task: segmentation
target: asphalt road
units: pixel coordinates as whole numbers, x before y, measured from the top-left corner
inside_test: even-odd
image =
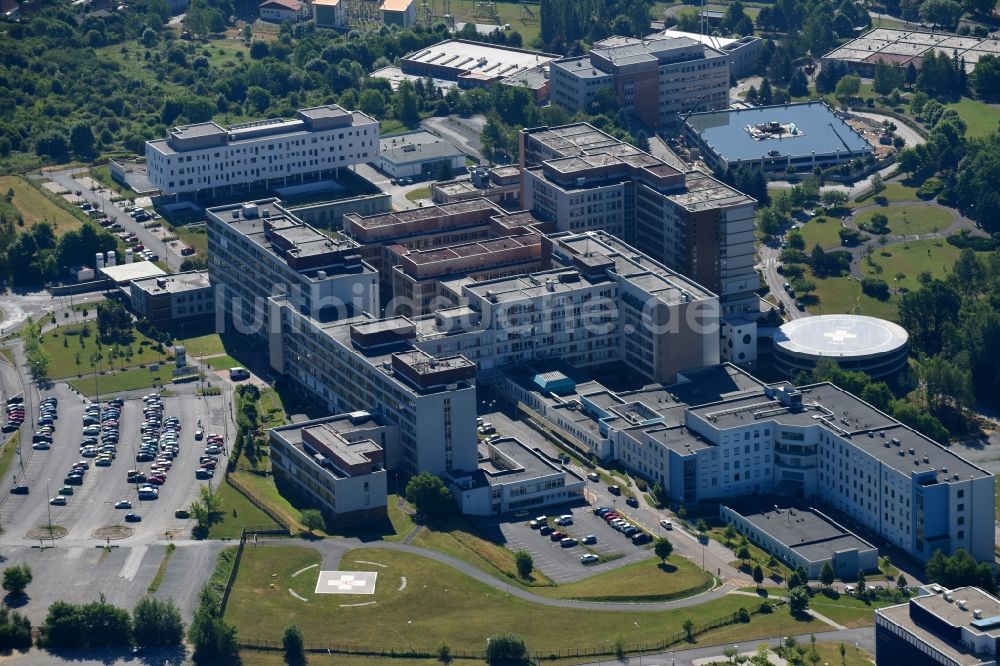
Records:
[[[785,280],[784,276],[776,272],[779,264],[780,249],[762,243],[758,248],[759,263],[758,267],[762,274],[773,296],[785,305],[785,313],[788,318],[793,319],[809,316],[807,312],[799,310],[795,304],[795,299],[790,296],[783,287]]]
[[[172,271],[178,271],[183,258],[179,253],[180,243],[165,243],[148,230],[143,227],[143,223],[137,222],[127,214],[115,206],[111,199],[112,192],[106,189],[93,192],[74,177],[86,171],[82,169],[71,169],[62,171],[47,173],[48,178],[72,192],[81,191],[81,196],[101,210],[110,218],[122,224],[123,230],[136,233],[141,243],[158,255],[168,266]]]

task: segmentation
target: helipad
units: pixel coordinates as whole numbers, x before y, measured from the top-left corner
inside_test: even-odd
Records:
[[[828,359],[834,360],[845,369],[865,371],[877,377],[885,376],[897,371],[906,363],[908,351],[908,334],[903,328],[892,322],[872,317],[857,315],[822,315],[793,320],[781,326],[773,337],[775,365],[778,369],[792,374],[799,370],[810,370],[819,360]]]
[[[318,577],[315,593],[320,594],[338,594],[373,595],[375,591],[377,572],[322,571]]]

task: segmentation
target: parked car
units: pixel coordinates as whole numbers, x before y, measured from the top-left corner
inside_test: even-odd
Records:
[[[114,505],[114,509],[131,509],[132,505],[131,501],[127,500],[121,500]]]
[[[125,522],[141,522],[141,515],[134,513],[130,512],[125,515]]]
[[[565,548],[574,547],[578,545],[578,541],[574,538],[568,537],[569,538],[564,538],[560,540],[560,547]]]
[[[634,508],[636,508],[640,505],[637,499],[633,497],[630,497],[626,499],[626,504]]]
[[[593,553],[589,553],[584,555],[580,557],[580,563],[586,565],[596,563],[599,561],[599,557]]]
[[[595,472],[591,472],[587,474],[587,478],[591,481],[594,482],[599,482],[600,480],[600,476]]]
[[[587,534],[582,540],[583,543],[588,545],[593,544],[597,542],[596,536],[592,534]]]
[[[11,494],[24,495],[29,494],[29,487],[26,485],[16,485],[10,490]]]
[[[55,506],[65,506],[67,503],[66,497],[60,495],[55,497],[54,497],[49,500],[49,504]]]
[[[573,519],[572,515],[566,514],[560,516],[554,520],[555,524],[561,526],[571,525],[573,523]]]
[[[554,532],[554,528],[550,526],[546,525],[542,525],[539,530],[539,533],[544,536],[550,535]]]
[[[666,530],[672,530],[672,523],[670,520],[666,519],[661,519],[659,522],[660,526],[664,528]]]
[[[616,485],[609,485],[608,487],[608,491],[612,494],[618,496],[622,495],[621,494],[621,490],[620,486]]]

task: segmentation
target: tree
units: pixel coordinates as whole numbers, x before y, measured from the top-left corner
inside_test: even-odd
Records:
[[[796,69],[793,73],[789,83],[788,93],[793,97],[801,97],[809,95],[808,80],[804,73],[801,69]]]
[[[179,611],[172,599],[161,600],[149,597],[145,597],[138,602],[134,608],[132,614],[133,633],[136,644],[143,647],[174,646],[180,645],[184,637],[184,625]]]
[[[650,145],[648,137],[644,130],[640,129],[634,137],[633,144],[638,149],[648,153],[650,150]]]
[[[794,616],[802,616],[808,608],[809,600],[809,595],[805,586],[800,585],[791,589],[788,596],[788,602],[790,613]]]
[[[513,633],[504,633],[488,637],[485,654],[485,662],[491,666],[517,666],[530,663],[526,646],[522,637]]]
[[[846,205],[848,201],[848,197],[847,193],[839,189],[827,189],[819,196],[826,209],[834,209],[842,207]]]
[[[895,89],[902,87],[905,77],[905,73],[899,65],[886,63],[880,61],[876,66],[875,76],[873,80],[873,90],[884,98],[890,94]]]
[[[835,90],[835,96],[840,100],[842,105],[846,106],[851,99],[857,96],[860,91],[861,80],[859,76],[851,74],[843,77],[837,84]]]
[[[820,581],[827,589],[835,582],[835,572],[828,561],[823,564],[820,574]]]
[[[963,12],[962,7],[959,3],[954,0],[924,0],[920,6],[919,13],[921,18],[930,23],[952,30],[956,28]]]
[[[301,523],[308,531],[310,535],[325,528],[325,522],[322,513],[317,509],[306,509],[301,512]]]
[[[991,54],[981,57],[976,63],[971,76],[971,82],[972,88],[976,95],[985,101],[994,101],[1000,98],[1000,58]]]
[[[514,553],[515,557],[515,562],[518,574],[521,578],[526,579],[530,578],[533,568],[533,559],[530,553],[524,550],[519,550]]]
[[[886,186],[884,180],[882,176],[879,172],[875,172],[871,178],[871,191],[872,195],[877,195],[885,190]]]
[[[193,661],[197,664],[239,664],[237,636],[236,629],[218,617],[217,603],[214,596],[206,589],[202,593],[201,602],[195,614],[188,632],[188,640],[194,646]]]
[[[358,99],[358,104],[361,111],[370,116],[377,119],[382,119],[385,114],[385,99],[382,92],[376,89],[368,88],[362,91]]]
[[[291,665],[302,665],[306,663],[306,659],[303,636],[301,630],[295,625],[290,625],[285,628],[282,638],[282,643],[285,663]]]
[[[751,558],[751,553],[748,544],[744,540],[739,546],[735,554],[740,561],[744,563],[748,563]]]
[[[759,588],[764,579],[763,570],[759,564],[755,564],[752,574],[753,579],[757,587]]]
[[[74,154],[78,157],[86,160],[92,158],[94,154],[94,150],[95,138],[90,125],[81,123],[74,126],[71,131],[70,136],[70,146]]]
[[[394,117],[408,127],[414,127],[420,122],[419,108],[414,86],[410,81],[403,81],[399,86],[395,94],[393,105],[393,109]]]
[[[454,508],[452,495],[441,479],[428,472],[421,472],[410,479],[406,487],[406,498],[416,507],[417,511],[432,518],[441,518]]]
[[[656,539],[654,546],[654,553],[661,561],[661,563],[665,563],[666,559],[669,558],[673,551],[673,545],[667,538],[661,537]]]
[[[689,617],[683,621],[682,628],[686,635],[687,642],[693,642],[694,638],[693,631],[695,626],[693,621]]]
[[[27,586],[31,583],[33,578],[30,566],[26,565],[12,566],[4,570],[3,575],[2,586],[5,592],[11,597],[18,597],[23,594]]]
[[[863,597],[865,592],[866,581],[866,577],[864,571],[859,570],[857,576],[857,589],[859,597]]]

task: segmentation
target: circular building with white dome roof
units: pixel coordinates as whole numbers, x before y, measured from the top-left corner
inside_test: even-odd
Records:
[[[805,317],[785,323],[775,333],[773,339],[773,356],[775,369],[790,376],[799,371],[811,371],[820,360],[834,360],[845,370],[864,371],[876,379],[892,375],[906,366],[908,355],[908,333],[900,326],[892,322],[868,316],[839,314]]]

